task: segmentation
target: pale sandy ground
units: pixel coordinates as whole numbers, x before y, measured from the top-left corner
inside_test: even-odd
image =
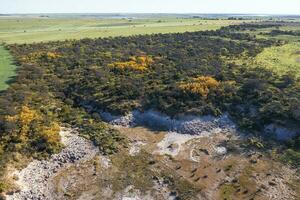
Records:
[[[12,195],[7,195],[7,200],[46,199],[52,199],[51,188],[51,179],[58,171],[62,169],[78,163],[83,162],[92,158],[97,154],[99,154],[99,150],[89,141],[77,135],[76,131],[72,130],[73,129],[62,128],[60,132],[62,142],[66,147],[58,154],[52,155],[50,159],[46,161],[41,161],[35,160],[31,162],[28,166],[20,171],[15,172],[14,176],[18,177],[17,183],[20,188],[19,192]]]

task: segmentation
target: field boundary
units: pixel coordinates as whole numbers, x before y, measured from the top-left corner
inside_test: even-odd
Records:
[[[0,91],[7,89],[8,85],[8,81],[16,74],[15,69],[16,71],[16,66],[12,64],[12,60],[13,58],[9,52],[8,49],[7,51],[3,45],[0,45]]]

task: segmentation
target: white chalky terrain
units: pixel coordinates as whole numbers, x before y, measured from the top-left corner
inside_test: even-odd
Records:
[[[94,146],[91,142],[77,135],[76,131],[71,129],[63,128],[60,132],[62,143],[66,146],[60,153],[52,155],[50,159],[42,161],[35,160],[31,162],[28,166],[15,174],[18,178],[17,184],[19,185],[20,191],[12,195],[8,195],[7,198],[9,200],[26,200],[30,199],[34,200],[38,200],[57,199],[53,195],[52,188],[51,179],[62,169],[69,166],[92,159],[95,155],[99,153],[98,148]]]
[[[121,126],[125,127],[144,126],[157,129],[185,134],[198,135],[207,135],[214,132],[219,132],[222,130],[226,130],[231,132],[235,132],[236,128],[235,124],[231,121],[228,114],[225,114],[219,117],[207,116],[202,116],[202,117],[190,115],[186,116],[181,116],[175,119],[156,111],[150,110],[143,112],[137,111],[135,110],[123,116],[115,116],[109,113],[105,112],[100,112],[101,117],[106,121],[113,125]]]
[[[129,151],[129,154],[133,156],[137,155],[140,151],[142,147],[142,146],[146,145],[146,143],[141,141],[134,141],[133,143],[132,141],[131,147]]]
[[[183,144],[184,144],[190,140],[199,138],[204,136],[196,135],[182,134],[174,132],[169,132],[169,134],[168,132],[162,141],[161,141],[157,144],[158,148],[158,151],[154,153],[157,153],[162,155],[167,154],[173,156],[177,156],[178,154],[181,150]]]

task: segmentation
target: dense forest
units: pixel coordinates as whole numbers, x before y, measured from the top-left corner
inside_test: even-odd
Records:
[[[59,125],[68,124],[81,128],[81,134],[88,138],[101,147],[102,152],[108,154],[116,152],[120,145],[126,145],[126,141],[117,132],[101,121],[99,111],[105,111],[115,114],[124,114],[136,109],[143,111],[151,109],[157,110],[173,117],[183,114],[208,115],[218,116],[224,113],[229,113],[242,130],[249,131],[259,136],[267,125],[272,124],[287,125],[299,129],[300,119],[300,88],[299,81],[291,74],[277,74],[260,66],[250,66],[246,63],[234,62],[245,57],[254,57],[265,48],[275,45],[281,45],[282,41],[262,39],[258,39],[251,34],[239,32],[242,30],[275,27],[279,24],[245,24],[222,28],[215,31],[207,31],[190,33],[142,35],[104,39],[87,39],[56,42],[15,45],[6,46],[13,55],[18,66],[17,75],[11,83],[10,87],[0,95],[0,165],[4,168],[11,159],[17,162],[19,155],[37,158],[44,158],[60,150]],[[299,150],[299,138],[288,144],[291,148]]]

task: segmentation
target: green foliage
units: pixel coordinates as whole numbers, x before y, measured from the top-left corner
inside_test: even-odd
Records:
[[[265,148],[265,145],[262,143],[264,142],[259,139],[254,137],[253,138],[249,138],[243,146],[245,146],[247,148],[252,148],[261,149]]]
[[[284,151],[283,155],[281,156],[281,160],[284,162],[288,163],[293,166],[299,169],[300,169],[300,136],[299,136],[295,138],[294,139],[289,141],[287,145],[288,147],[288,149]]]
[[[298,31],[293,31],[289,30],[291,31],[276,30],[272,30],[271,32],[266,35],[270,35],[272,36],[283,35],[287,35],[296,36],[300,36],[300,32]]]
[[[5,183],[1,182],[0,183],[0,193],[4,192],[6,190],[7,186]]]
[[[109,127],[105,124],[100,122],[95,122],[92,120],[90,120],[79,125],[80,130],[80,134],[88,138],[92,141],[93,141],[95,145],[99,147],[100,151],[104,154],[112,154],[118,152],[120,145],[125,145],[125,138],[120,135],[117,131]]]
[[[300,152],[292,149],[287,149],[284,153],[284,154],[281,159],[283,160],[283,162],[287,163],[295,167],[300,168]]]
[[[282,74],[286,74],[287,72],[292,73],[299,78],[300,74],[300,54],[299,49],[300,43],[294,43],[286,44],[282,46],[279,46],[267,48],[255,58],[256,65],[259,65],[267,68],[273,70]]]

